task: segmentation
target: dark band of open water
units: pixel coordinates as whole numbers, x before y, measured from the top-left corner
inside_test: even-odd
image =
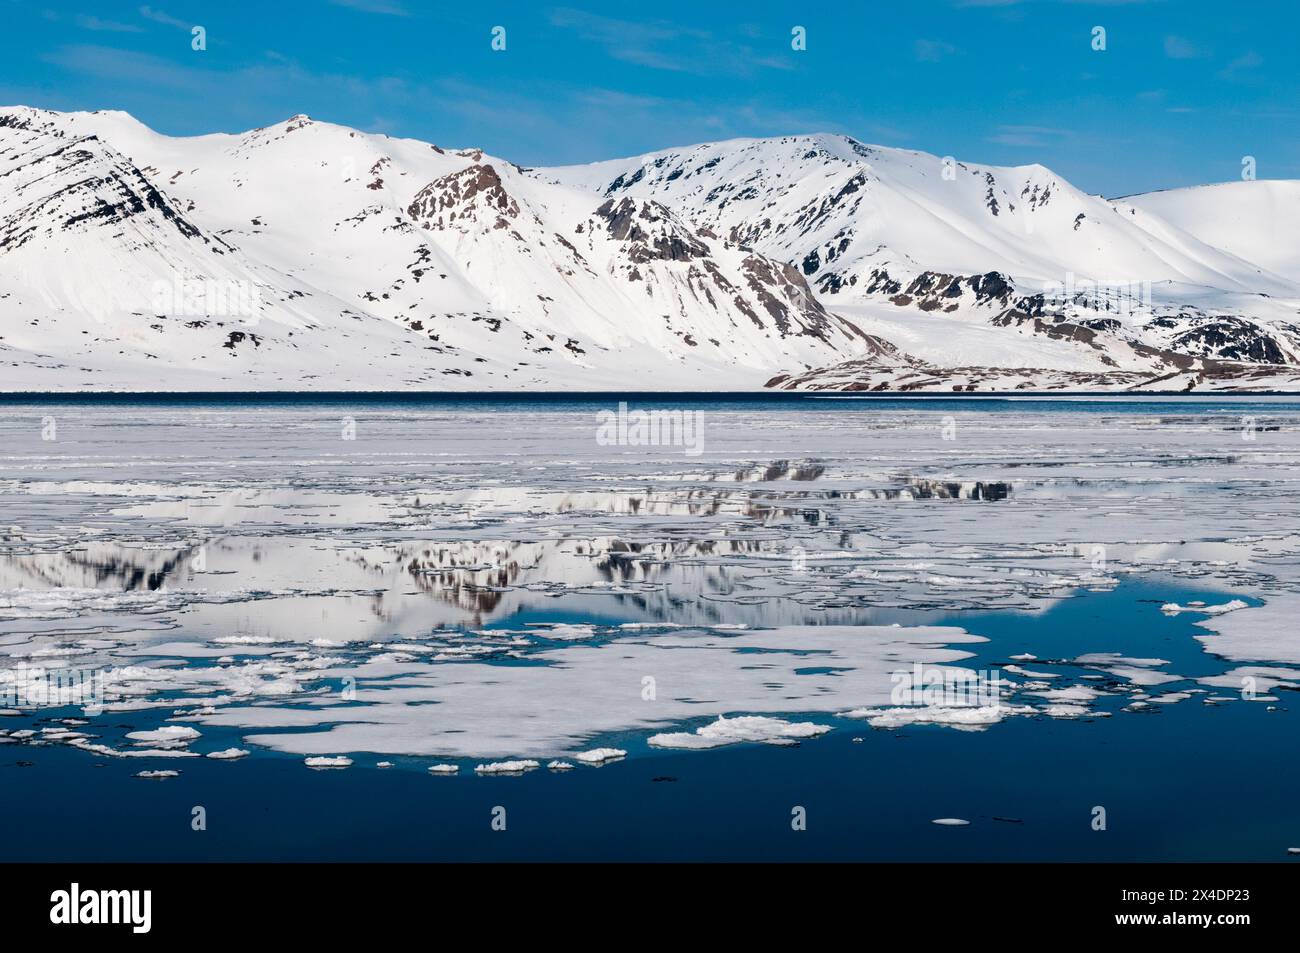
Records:
[[[156,392],[0,393],[0,406],[113,406],[128,407],[279,408],[368,407],[390,409],[412,408],[528,410],[596,410],[614,408],[620,402],[646,407],[727,410],[757,409],[823,411],[833,405],[838,410],[914,409],[995,412],[1024,412],[1029,404],[1036,412],[1059,410],[1077,413],[1220,413],[1229,406],[1234,413],[1253,407],[1272,410],[1300,408],[1300,394],[1278,392],[1145,394],[1031,392],[1003,393],[907,393],[709,392],[696,393],[639,391],[617,392],[401,392],[379,391],[284,392]]]

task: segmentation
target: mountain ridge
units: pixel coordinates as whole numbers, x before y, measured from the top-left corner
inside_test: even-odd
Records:
[[[1300,183],[1282,180],[1212,185],[1109,200],[1085,194],[1044,166],[990,167],[826,134],[704,143],[581,166],[526,168],[485,153],[360,132],[300,115],[244,133],[162,137],[124,112],[64,113],[11,106],[0,110],[0,360],[3,390],[159,389],[738,390],[784,387],[863,389],[988,389],[1152,386],[1292,389],[1300,370]],[[258,306],[213,309],[211,293],[185,297],[194,283],[230,285]]]

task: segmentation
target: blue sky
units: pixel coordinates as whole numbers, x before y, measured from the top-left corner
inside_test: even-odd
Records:
[[[63,109],[122,108],[166,134],[240,131],[302,113],[368,130],[485,150],[527,165],[592,161],[713,139],[820,131],[842,132],[872,142],[995,164],[1044,163],[1084,189],[1109,195],[1238,178],[1243,155],[1255,156],[1259,178],[1300,178],[1300,74],[1293,45],[1300,18],[1296,0],[1109,0],[855,0],[832,4],[801,2],[659,2],[654,4],[369,0],[238,2],[71,3],[1,0],[0,101]],[[791,50],[791,29],[806,27],[807,50]],[[207,50],[191,50],[191,28],[206,28]],[[505,26],[506,51],[491,50],[493,26]],[[1105,28],[1105,51],[1093,50],[1093,28]]]

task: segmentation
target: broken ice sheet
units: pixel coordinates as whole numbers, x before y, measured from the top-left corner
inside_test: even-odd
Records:
[[[700,458],[596,445],[587,409],[402,410],[358,415],[359,441],[340,444],[335,409],[62,409],[71,439],[50,455],[35,425],[47,408],[18,408],[4,422],[0,498],[12,527],[0,543],[0,688],[15,686],[19,665],[103,672],[106,713],[137,713],[139,733],[175,724],[240,732],[240,752],[269,748],[328,759],[362,751],[467,759],[464,767],[527,760],[579,763],[579,752],[634,749],[620,738],[680,737],[701,748],[746,724],[835,725],[845,712],[881,724],[992,727],[1012,713],[1074,717],[1107,703],[1114,686],[1159,688],[1151,703],[1170,703],[1186,690],[1185,680],[1104,631],[1070,663],[1038,661],[1054,654],[1030,634],[994,651],[1011,680],[1000,711],[892,705],[890,673],[912,665],[963,666],[982,648],[981,611],[1035,614],[1081,592],[1112,589],[1133,577],[1193,581],[1210,596],[1202,607],[1162,600],[1203,615],[1204,648],[1242,666],[1195,677],[1230,694],[1252,673],[1262,693],[1292,683],[1282,666],[1300,664],[1283,626],[1300,591],[1300,518],[1293,490],[1300,472],[1300,417],[1279,412],[1267,446],[1247,443],[1199,413],[1157,414],[1114,409],[1064,415],[1025,403],[1013,413],[954,409],[958,441],[940,440],[941,413],[886,404],[855,414],[823,401],[816,410],[709,409],[707,453]],[[201,740],[153,742],[51,736],[50,740],[120,757],[201,755]],[[1080,691],[1089,676],[1106,691]]]

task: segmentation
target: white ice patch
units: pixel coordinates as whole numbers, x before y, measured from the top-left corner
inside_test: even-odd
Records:
[[[314,768],[343,768],[350,767],[353,763],[352,759],[345,756],[315,756],[306,758],[304,763],[309,767]]]
[[[720,716],[717,721],[690,732],[652,734],[647,743],[655,747],[689,749],[707,749],[743,742],[780,743],[818,736],[831,730],[829,726],[809,722],[793,723],[777,718],[758,716],[743,716],[732,718]]]
[[[1233,599],[1226,603],[1215,605],[1180,605],[1176,603],[1167,603],[1161,606],[1161,611],[1170,615],[1175,615],[1186,612],[1194,612],[1209,615],[1217,615],[1249,607],[1247,603],[1241,600]]]
[[[175,670],[151,670],[155,690],[173,680],[193,691],[197,680],[245,697],[198,718],[204,724],[263,730],[246,736],[247,743],[300,754],[324,754],[342,750],[439,757],[550,757],[579,748],[587,738],[638,729],[656,731],[701,716],[721,716],[735,710],[776,715],[792,711],[834,713],[847,707],[888,705],[895,686],[890,676],[917,663],[939,667],[969,656],[951,644],[982,642],[981,638],[954,627],[808,625],[720,632],[697,629],[635,635],[605,642],[538,648],[526,657],[540,664],[520,666],[468,660],[451,665],[421,660],[376,662],[372,659],[312,671],[313,677],[356,680],[355,703],[349,704],[337,690],[314,696],[310,707],[256,704],[257,697],[280,680],[291,695],[306,676],[290,662],[266,662],[198,676]],[[641,699],[645,674],[654,673],[657,698],[652,706]],[[275,728],[319,728],[313,731],[279,731]]]
[[[1003,666],[1003,671],[1025,677],[1036,679],[1053,679],[1061,677],[1060,673],[1038,672],[1025,669],[1018,665],[1011,664]]]
[[[1155,667],[1168,664],[1167,660],[1151,658],[1138,658],[1126,657],[1119,653],[1090,653],[1075,658],[1075,664],[1085,667],[1099,669],[1117,678],[1124,679],[1137,686],[1155,686],[1181,680],[1181,676],[1155,671]]]
[[[1219,675],[1201,677],[1197,681],[1202,684],[1241,692],[1244,698],[1254,696],[1254,700],[1262,700],[1261,692],[1270,692],[1278,688],[1283,688],[1294,691],[1300,691],[1300,669],[1260,666],[1241,666]]]
[[[1195,624],[1214,633],[1196,637],[1207,651],[1234,661],[1256,661],[1300,664],[1300,640],[1294,633],[1294,621],[1300,614],[1300,593],[1285,592],[1269,595],[1264,605],[1244,608],[1229,614],[1199,621]]]
[[[211,752],[206,755],[207,758],[218,760],[236,760],[247,756],[250,752],[246,749],[242,749],[235,747]]]
[[[84,739],[73,739],[70,743],[81,750],[111,757],[173,758],[200,757],[197,753],[188,750],[184,748],[149,748],[115,749],[107,745],[90,742]]]
[[[917,724],[932,724],[945,725],[960,730],[975,731],[982,730],[1012,715],[1032,713],[1033,709],[1026,706],[991,705],[987,706],[957,707],[922,706],[878,709],[855,709],[843,713],[842,717],[865,719],[871,726],[879,728],[895,728]]]
[[[140,746],[153,744],[162,747],[185,745],[200,737],[200,732],[193,728],[185,726],[168,725],[155,729],[131,731],[127,733],[125,737]]]
[[[539,762],[529,759],[522,759],[476,765],[475,772],[481,775],[518,775],[539,768]]]
[[[625,758],[627,754],[625,750],[607,747],[603,747],[573,754],[574,759],[584,764],[596,766],[600,766],[613,761]]]

